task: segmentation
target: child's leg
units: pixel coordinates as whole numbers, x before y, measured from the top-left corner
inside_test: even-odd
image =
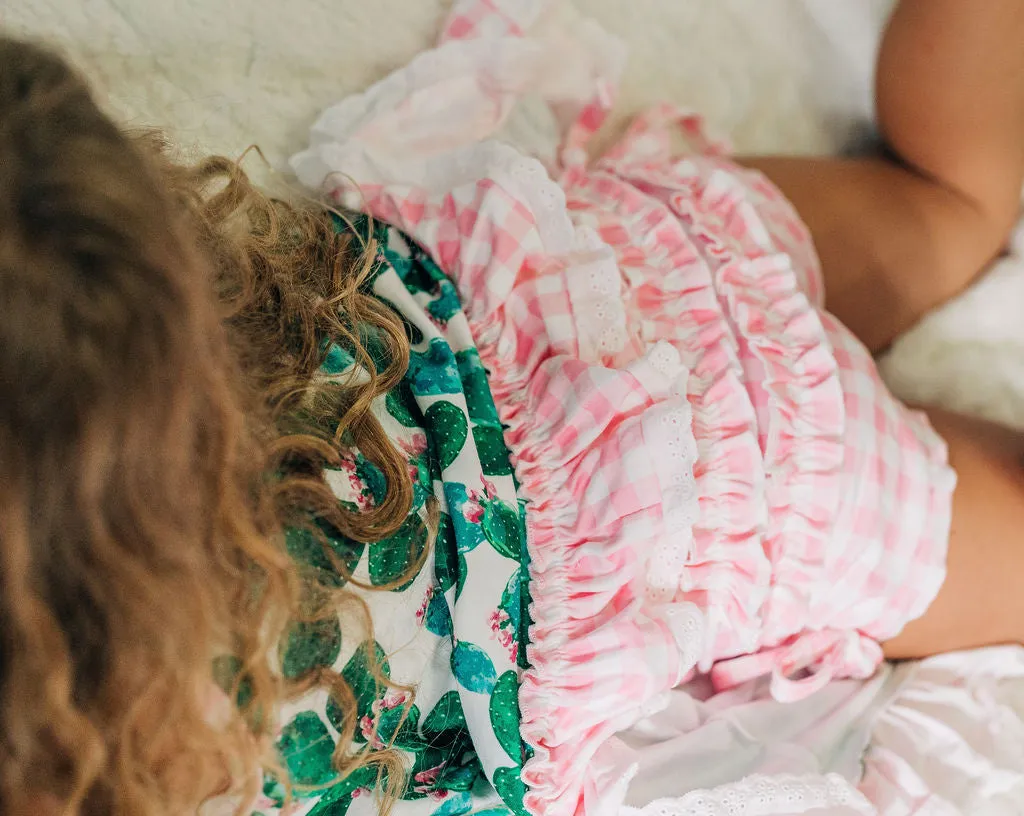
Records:
[[[935,601],[923,617],[910,623],[898,637],[884,645],[886,656],[896,659],[921,657],[947,651],[1004,643],[1024,643],[1024,435],[987,423],[935,410],[928,412],[935,427],[948,443],[951,463],[959,477],[953,501],[953,512],[946,581]]]
[[[1024,169],[1024,14],[1024,0],[900,0],[881,45],[877,76],[878,123],[892,156],[849,160],[785,158],[752,159],[741,162],[761,170],[786,193],[810,228],[824,268],[828,308],[874,351],[880,350],[927,311],[961,291],[1002,248],[1018,213]]]

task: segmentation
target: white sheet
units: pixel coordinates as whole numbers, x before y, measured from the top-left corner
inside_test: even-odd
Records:
[[[770,699],[763,681],[702,701],[700,689],[679,689],[671,695],[666,710],[639,724],[624,737],[634,753],[622,759],[641,765],[629,789],[628,802],[639,808],[650,802],[724,785],[752,774],[835,774],[860,788],[880,816],[1019,816],[1024,810],[1024,650],[1008,647],[953,654],[925,661],[890,667],[868,682],[843,681],[796,705],[783,705]],[[836,808],[810,812],[840,816],[848,811]],[[641,810],[643,816],[661,811]]]

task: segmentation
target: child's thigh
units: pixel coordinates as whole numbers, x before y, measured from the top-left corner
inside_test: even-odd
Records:
[[[923,617],[909,623],[901,634],[884,645],[886,656],[897,659],[921,657],[937,653],[1003,643],[1024,642],[1024,435],[992,424],[936,410],[929,410],[930,420],[949,445],[950,462],[959,477],[953,499],[953,510],[946,579],[940,592]]]

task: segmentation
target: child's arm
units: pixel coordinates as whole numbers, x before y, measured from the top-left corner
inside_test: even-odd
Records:
[[[770,158],[743,160],[744,164],[760,169],[788,195],[810,228],[824,267],[828,307],[873,350],[881,349],[930,309],[962,290],[988,262],[998,255],[1017,216],[1024,170],[1024,0],[902,0],[894,13],[882,43],[877,74],[877,115],[891,158],[839,159]]]

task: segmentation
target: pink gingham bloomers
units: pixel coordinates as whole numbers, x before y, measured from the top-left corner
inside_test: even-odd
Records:
[[[622,58],[619,44],[588,22],[566,26],[560,8],[544,2],[457,1],[440,45],[366,92],[328,110],[313,129],[313,146],[293,161],[300,180],[400,228],[427,249],[458,287],[500,412],[527,507],[533,623],[520,693],[523,738],[535,753],[523,769],[527,809],[536,816],[605,812],[606,802],[621,802],[627,779],[609,773],[622,746],[614,735],[656,709],[664,693],[696,672],[710,672],[718,689],[771,673],[773,694],[781,700],[801,698],[834,678],[870,676],[882,658],[879,645],[925,611],[942,583],[954,480],[943,444],[921,416],[900,405],[881,384],[868,351],[824,309],[820,271],[808,233],[789,204],[762,176],[733,165],[703,136],[700,121],[662,106],[638,118],[614,148],[590,162],[584,147],[605,118]],[[497,136],[519,103],[540,97],[562,135],[560,149],[540,160]],[[676,159],[670,141],[687,138],[691,151]]]

